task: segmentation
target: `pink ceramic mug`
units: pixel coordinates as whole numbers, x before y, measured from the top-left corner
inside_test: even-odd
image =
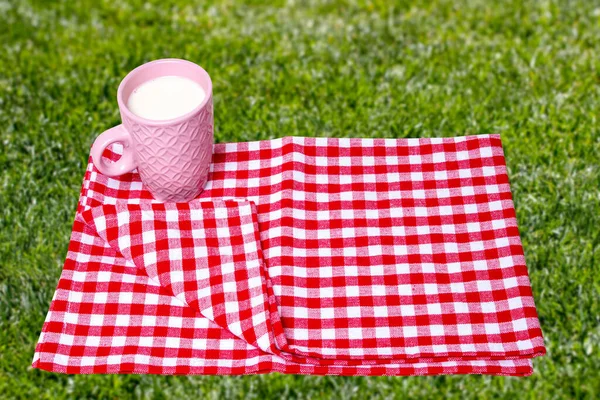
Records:
[[[161,201],[175,201],[184,202],[194,199],[202,190],[207,178],[212,157],[213,141],[213,117],[212,82],[207,72],[199,66],[189,61],[177,59],[161,59],[144,64],[131,71],[120,83],[117,94],[118,105],[123,123],[104,132],[94,142],[91,153],[94,164],[99,171],[108,176],[118,176],[132,171],[137,168],[142,182],[155,198]],[[144,82],[160,77],[173,75],[187,78],[199,83],[206,95],[202,103],[189,113],[175,119],[154,121],[142,118],[132,113],[127,107],[128,98],[134,90]],[[117,142],[123,144],[123,156],[115,163],[107,163],[102,157],[104,150],[110,145]]]

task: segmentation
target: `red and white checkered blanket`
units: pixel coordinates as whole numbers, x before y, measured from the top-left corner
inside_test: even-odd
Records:
[[[216,144],[209,184],[199,198],[189,203],[157,203],[143,187],[136,172],[115,179],[101,175],[90,163],[86,172],[65,265],[35,352],[33,367],[56,372],[73,373],[243,374],[273,372],[312,374],[367,375],[491,374],[522,375],[532,374],[531,358],[546,353],[524,259],[499,135],[483,135],[440,139],[346,139],[289,137],[267,141]],[[110,152],[106,155],[115,160],[119,155]]]

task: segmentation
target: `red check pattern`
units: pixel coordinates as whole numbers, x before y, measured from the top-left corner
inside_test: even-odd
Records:
[[[532,372],[531,358],[546,353],[522,251],[500,139],[496,134],[466,137],[435,139],[345,139],[289,137],[267,141],[216,145],[209,183],[200,198],[189,203],[156,203],[142,186],[136,172],[116,179],[100,175],[90,162],[85,176],[67,260],[34,356],[34,366],[51,371],[77,373],[244,374],[277,371],[287,373],[359,375],[405,375],[459,373],[527,375]]]

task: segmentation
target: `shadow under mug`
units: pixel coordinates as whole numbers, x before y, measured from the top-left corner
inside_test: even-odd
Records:
[[[161,59],[144,64],[131,71],[121,82],[118,89],[117,97],[122,123],[100,134],[93,144],[91,152],[93,163],[102,174],[112,177],[127,173],[137,169],[143,184],[158,201],[188,202],[201,193],[208,177],[214,143],[213,118],[212,83],[207,72],[199,66],[189,61],[178,59]],[[177,118],[157,121],[142,118],[132,113],[127,107],[128,98],[135,89],[145,82],[164,76],[180,76],[193,80],[201,86],[206,95],[202,103],[193,110]],[[113,163],[107,163],[102,156],[106,148],[114,143],[122,143],[123,153],[120,159]]]

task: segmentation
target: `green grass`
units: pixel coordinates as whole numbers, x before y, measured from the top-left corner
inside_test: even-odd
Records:
[[[0,2],[0,392],[4,398],[258,398],[458,398],[598,398],[600,394],[600,62],[600,4],[593,1],[402,1],[390,8],[385,1],[351,3],[343,1],[314,2],[288,1],[265,6],[259,0],[240,5],[231,1],[214,4],[160,1]],[[440,377],[311,377],[274,375],[235,377],[67,376],[30,369],[33,351],[60,273],[90,144],[101,131],[120,122],[115,97],[119,80],[132,68],[147,61],[167,57],[187,58],[207,68],[214,82],[216,139],[221,142],[263,139],[288,135],[377,137],[446,136],[494,132],[502,135],[530,276],[549,355],[534,361],[535,374],[527,378],[464,376]]]

